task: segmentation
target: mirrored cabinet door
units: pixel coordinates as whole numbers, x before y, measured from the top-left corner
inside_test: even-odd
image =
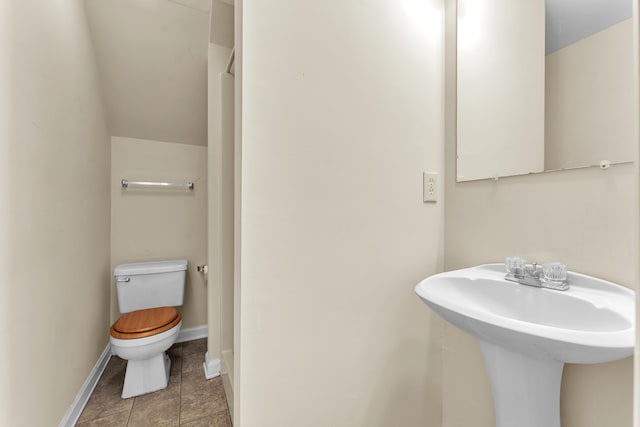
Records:
[[[631,0],[595,0],[588,2],[573,0],[457,0],[457,181],[466,181],[598,165],[602,162],[621,163],[633,160],[632,41]]]

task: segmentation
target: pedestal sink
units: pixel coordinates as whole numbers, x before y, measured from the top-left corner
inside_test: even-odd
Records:
[[[560,427],[560,383],[564,363],[598,363],[616,360],[632,356],[635,336],[635,292],[610,282],[573,272],[568,272],[569,290],[563,291],[530,287],[505,280],[505,264],[488,264],[439,274],[425,279],[416,286],[416,293],[426,304],[447,321],[478,339],[492,386],[497,427]]]

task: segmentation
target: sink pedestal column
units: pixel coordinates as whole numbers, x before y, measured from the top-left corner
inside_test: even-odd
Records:
[[[561,377],[564,363],[552,359],[536,358],[508,350],[493,344],[479,340],[481,349],[490,380],[492,384],[496,422],[496,427],[560,427],[560,391]]]

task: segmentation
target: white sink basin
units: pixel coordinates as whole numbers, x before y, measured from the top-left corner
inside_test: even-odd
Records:
[[[598,363],[621,359],[632,355],[635,336],[635,291],[609,282],[573,272],[568,273],[569,290],[561,291],[527,286],[505,280],[505,264],[488,264],[439,274],[425,279],[416,286],[416,292],[425,303],[448,322],[478,338],[493,387],[497,426],[559,426],[559,395],[561,374],[564,363]]]
[[[635,293],[630,289],[602,280],[576,273],[568,272],[570,288],[567,292],[521,285],[504,279],[505,269],[503,264],[489,264],[430,276],[417,285],[416,292],[426,304],[448,321],[463,330],[479,338],[529,354],[546,355],[561,362],[580,363],[597,363],[620,359],[632,355],[635,336],[634,327]]]

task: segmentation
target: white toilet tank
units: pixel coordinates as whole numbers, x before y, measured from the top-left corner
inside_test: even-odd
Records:
[[[119,264],[114,270],[119,308],[120,313],[126,313],[135,310],[166,306],[181,306],[183,302],[185,280],[188,261],[184,260],[165,261]]]

